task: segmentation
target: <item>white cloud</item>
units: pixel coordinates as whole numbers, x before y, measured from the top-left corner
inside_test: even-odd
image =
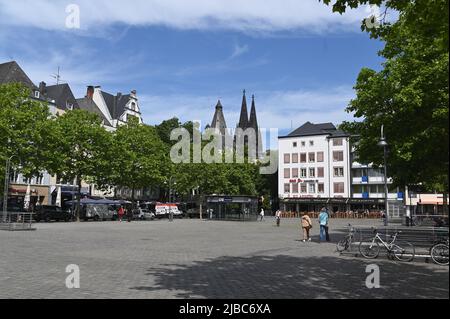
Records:
[[[338,124],[344,120],[348,120],[353,117],[344,111],[354,94],[351,85],[329,89],[286,91],[266,92],[256,96],[256,105],[259,124],[261,128],[277,128],[281,130],[289,130],[291,126],[295,129],[307,121],[315,123],[330,122]],[[196,120],[201,120],[203,127],[211,122],[215,109],[218,97],[208,96],[176,95],[157,96],[151,95],[140,96],[141,109],[145,121],[150,124],[158,124],[164,120],[177,116],[182,122]],[[237,91],[236,94],[221,97],[225,117],[228,127],[235,128],[238,121],[242,98]],[[247,103],[250,107],[250,97]]]
[[[346,28],[360,31],[357,27],[367,14],[363,8],[352,10],[343,15],[332,13],[331,7],[326,6],[317,0],[263,0],[188,0],[136,0],[132,1],[110,0],[78,0],[74,3],[79,4],[81,19],[81,28],[94,32],[100,27],[118,24],[137,26],[153,26],[157,25],[180,29],[199,29],[203,30],[222,29],[251,32],[267,32],[303,29],[312,32],[325,32]],[[22,0],[18,1],[0,0],[0,24],[30,26],[44,29],[57,30],[64,30],[67,14],[65,10],[69,2],[65,0]]]
[[[248,52],[249,50],[249,46],[247,45],[242,45],[242,46],[236,43],[233,48],[233,51],[230,57],[230,59],[233,59],[238,57]]]

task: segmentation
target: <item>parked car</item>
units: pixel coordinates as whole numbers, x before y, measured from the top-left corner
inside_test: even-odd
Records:
[[[36,222],[45,221],[45,222],[56,221],[63,221],[68,222],[74,219],[70,212],[64,210],[57,206],[39,206],[37,207],[36,208],[34,218]]]
[[[155,218],[156,217],[154,213],[149,211],[148,209],[138,208],[133,211],[134,219],[139,220],[154,220]]]

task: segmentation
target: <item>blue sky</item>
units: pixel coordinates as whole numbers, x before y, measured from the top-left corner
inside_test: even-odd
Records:
[[[15,59],[36,83],[43,80],[50,84],[54,82],[50,75],[60,66],[62,79],[70,84],[77,97],[84,97],[86,85],[101,85],[104,90],[111,93],[127,93],[133,89],[137,89],[145,122],[152,125],[177,115],[182,121],[201,120],[205,124],[212,119],[215,103],[221,98],[228,126],[234,128],[238,119],[243,88],[247,90],[249,101],[251,94],[255,94],[260,125],[266,128],[277,128],[284,134],[307,121],[337,123],[353,118],[343,110],[354,95],[352,88],[361,67],[379,68],[382,61],[376,54],[383,45],[360,31],[360,22],[370,14],[366,7],[341,15],[333,14],[330,8],[315,0],[256,1],[218,0],[214,1],[196,0],[187,1],[167,0],[134,1],[104,0],[91,1],[0,0],[0,63]],[[67,15],[65,9],[70,2],[80,6],[80,30],[68,29],[64,25]]]

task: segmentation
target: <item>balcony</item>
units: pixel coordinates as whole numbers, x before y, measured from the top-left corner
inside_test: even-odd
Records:
[[[353,177],[352,180],[352,184],[358,185],[359,184],[384,184],[384,177],[376,177],[364,176],[362,177]],[[391,184],[392,182],[392,178],[388,178],[388,184]]]
[[[369,199],[383,199],[385,198],[385,194],[383,193],[369,193],[365,192],[367,193],[355,193],[351,196],[354,198]],[[403,198],[403,193],[389,193],[388,195],[388,199],[393,200],[402,200]]]

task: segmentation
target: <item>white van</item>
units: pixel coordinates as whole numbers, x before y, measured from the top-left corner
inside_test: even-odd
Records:
[[[182,217],[182,212],[179,210],[177,205],[175,204],[162,203],[158,203],[155,207],[155,214],[157,218],[160,218],[169,217],[170,212],[174,214],[172,215],[176,218]]]

